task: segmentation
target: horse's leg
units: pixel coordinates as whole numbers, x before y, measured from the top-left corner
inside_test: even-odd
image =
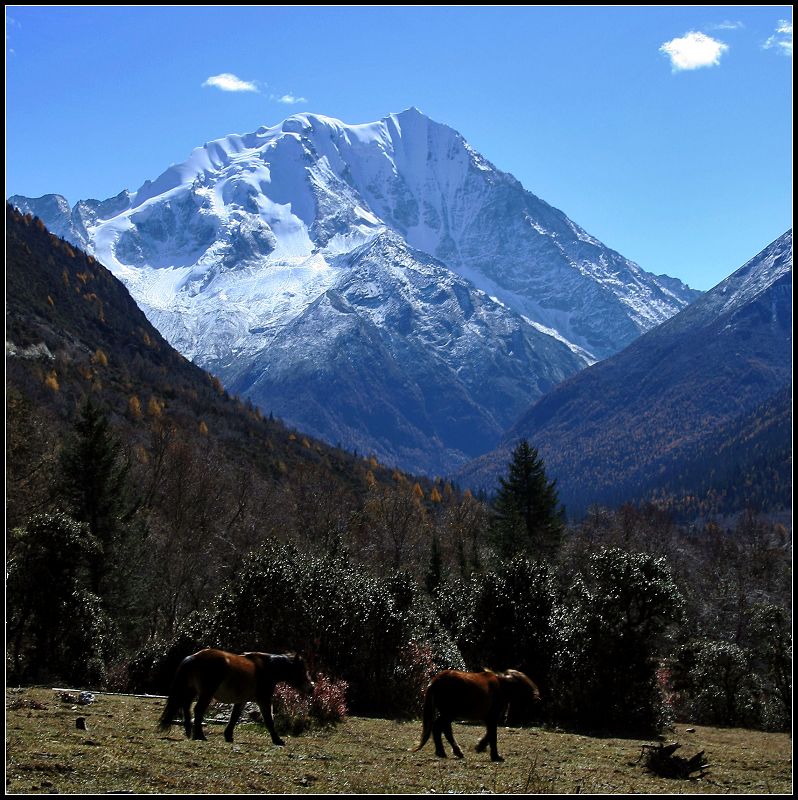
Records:
[[[257,701],[264,722],[271,736],[273,743],[278,746],[284,746],[285,742],[278,736],[276,732],[272,715],[271,698],[260,697]]]
[[[478,743],[475,748],[476,752],[484,752],[488,745],[490,740],[489,732],[485,732],[487,733],[482,737]]]
[[[228,742],[233,742],[233,734],[234,728],[242,712],[244,704],[242,703],[238,703],[233,706],[228,724],[225,729],[224,734],[225,740]]]
[[[206,740],[202,727],[202,723],[204,715],[213,697],[212,693],[200,693],[195,706],[194,713],[194,719],[192,739],[197,740]]]
[[[439,717],[434,720],[432,728],[436,756],[443,758],[447,757],[441,738],[444,725],[445,724],[442,719]]]
[[[463,754],[456,742],[453,735],[451,720],[447,720],[442,726],[443,732],[451,746],[454,754],[458,758],[463,758]]]
[[[191,705],[193,698],[189,696],[184,701],[182,705],[183,719],[185,734],[186,738],[191,738],[192,731]]]
[[[498,762],[505,761],[498,753],[497,748],[497,720],[489,720],[487,724],[487,732],[486,737],[490,747],[491,761]]]

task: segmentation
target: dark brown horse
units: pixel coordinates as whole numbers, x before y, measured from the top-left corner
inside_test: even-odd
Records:
[[[476,746],[476,752],[482,752],[490,745],[491,761],[503,761],[497,750],[497,725],[511,702],[518,703],[541,700],[537,686],[524,674],[513,669],[499,674],[489,670],[478,672],[464,672],[452,670],[446,670],[437,674],[432,680],[426,692],[423,713],[423,724],[421,740],[412,752],[420,750],[433,733],[436,756],[446,758],[441,736],[445,735],[456,757],[462,758],[463,754],[453,738],[452,721],[458,719],[485,722],[487,730],[485,735]]]
[[[302,657],[295,654],[274,654],[251,652],[238,655],[217,649],[206,648],[184,659],[179,666],[171,687],[165,708],[160,719],[160,728],[165,731],[170,728],[177,713],[182,709],[186,737],[198,740],[206,740],[202,727],[202,719],[213,698],[222,703],[234,703],[229,722],[224,731],[225,740],[232,743],[234,728],[247,701],[256,701],[274,744],[282,746],[285,742],[276,734],[271,709],[273,692],[277,683],[286,682],[301,691],[312,691],[313,685]],[[190,709],[196,698],[193,727]]]

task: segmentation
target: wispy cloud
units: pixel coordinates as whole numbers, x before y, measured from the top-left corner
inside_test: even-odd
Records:
[[[202,85],[204,87],[213,87],[228,92],[259,92],[256,82],[246,81],[231,73],[222,73],[218,75],[209,77]]]
[[[271,99],[283,104],[293,105],[295,104],[308,103],[307,99],[304,97],[298,97],[288,93],[281,96],[272,95]]]
[[[15,27],[18,28],[22,28],[21,23],[11,16],[7,16],[6,19],[7,24],[6,27],[6,36],[5,36],[8,55],[13,56],[17,53],[14,48],[10,46],[11,34],[10,29]]]
[[[740,21],[734,21],[726,20],[720,23],[710,25],[706,26],[711,29],[718,30],[735,30],[745,28],[744,24]]]
[[[691,31],[682,36],[673,39],[661,45],[660,50],[670,58],[672,69],[675,72],[719,65],[722,54],[729,49],[728,45],[701,32]]]
[[[764,50],[774,48],[779,52],[791,57],[793,53],[793,28],[792,21],[780,20],[774,34],[769,37],[763,45]]]

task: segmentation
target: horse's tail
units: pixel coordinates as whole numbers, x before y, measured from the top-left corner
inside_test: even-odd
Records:
[[[431,734],[435,710],[435,705],[433,687],[429,686],[426,692],[423,710],[422,734],[419,743],[410,751],[417,752],[425,745]]]
[[[167,698],[167,702],[159,721],[159,729],[163,731],[168,731],[174,723],[174,719],[181,706],[177,692],[173,688]]]
[[[185,659],[179,666],[168,693],[166,705],[159,719],[159,729],[163,731],[168,731],[174,723],[175,717],[181,709],[185,700],[186,694],[187,675],[189,659]]]

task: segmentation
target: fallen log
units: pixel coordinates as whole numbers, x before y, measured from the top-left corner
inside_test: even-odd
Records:
[[[682,746],[678,742],[666,745],[661,743],[657,745],[643,745],[639,761],[643,758],[645,767],[650,771],[662,777],[676,779],[693,779],[703,777],[704,772],[709,766],[704,760],[704,754],[703,750],[688,759],[675,754],[676,750]],[[698,771],[699,775],[693,776]]]

